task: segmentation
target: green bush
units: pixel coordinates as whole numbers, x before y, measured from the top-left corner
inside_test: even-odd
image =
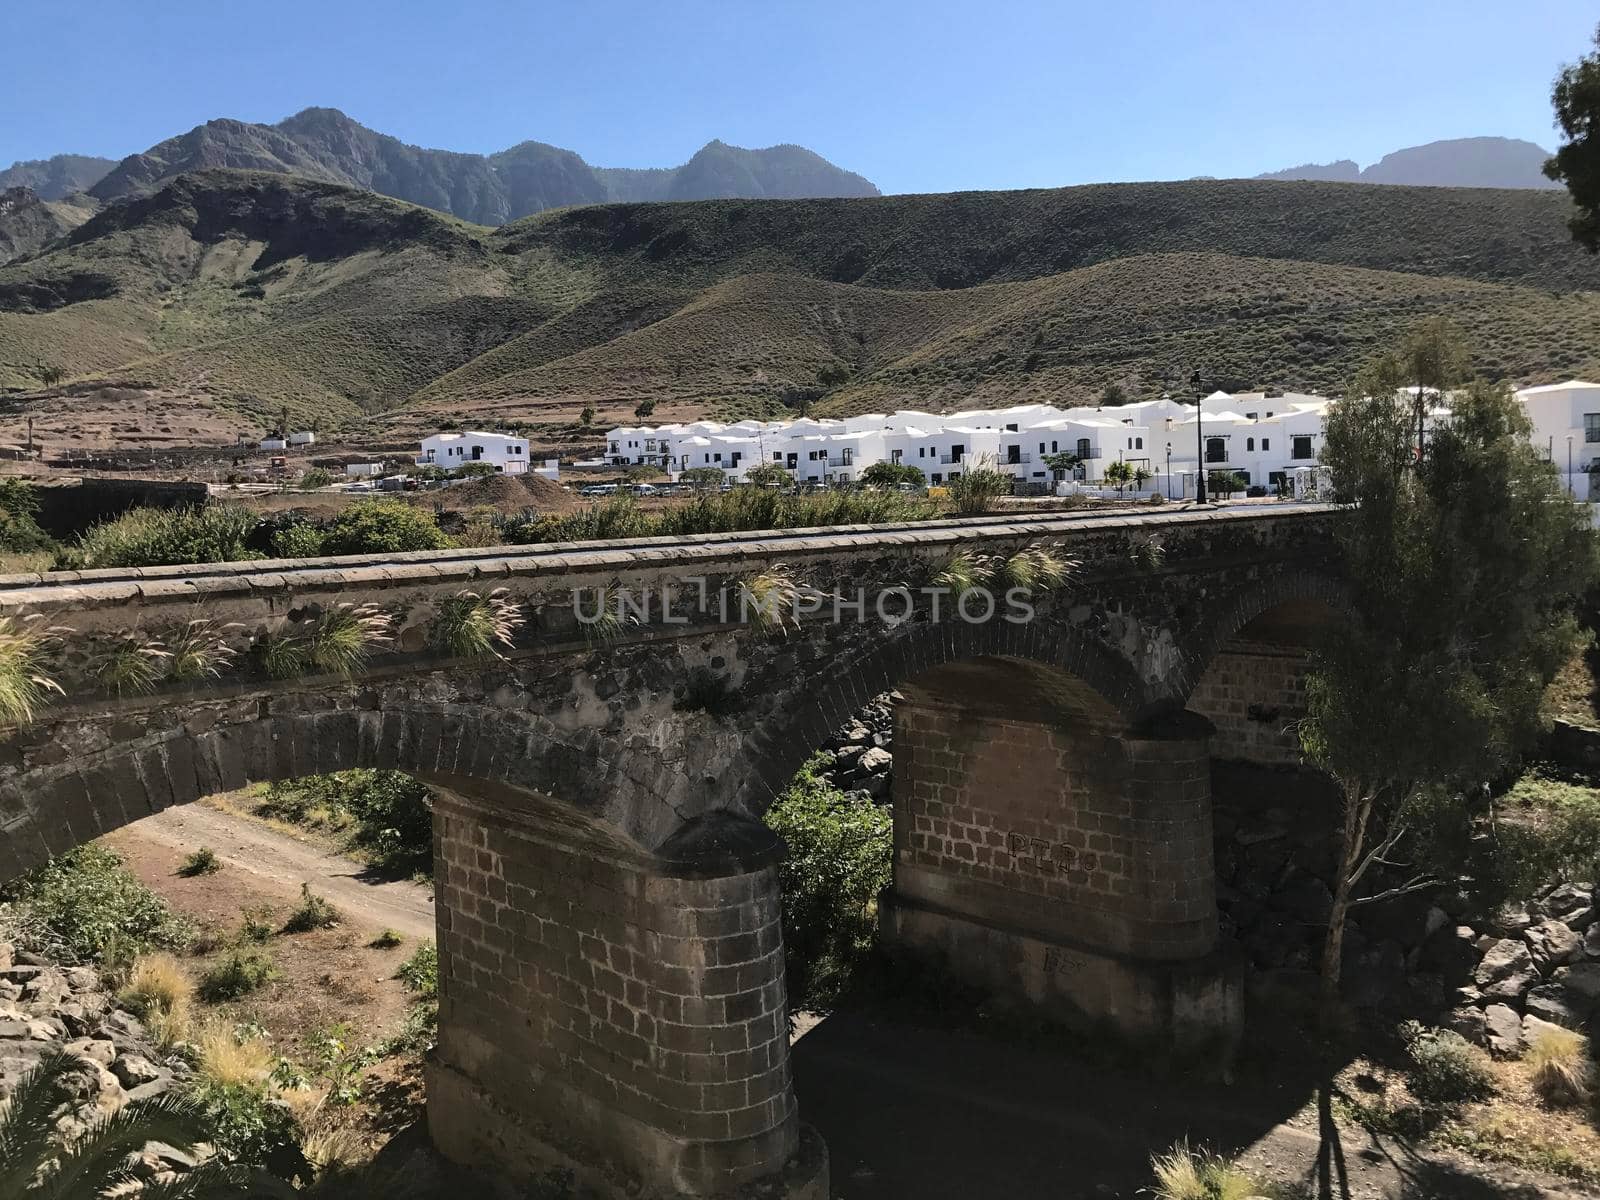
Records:
[[[872,947],[876,899],[891,879],[892,818],[889,810],[867,802],[853,801],[818,777],[819,758],[812,758],[766,815],[767,824],[785,840],[790,850],[780,869],[783,929],[791,1006],[798,1008],[829,1004],[843,992]]]
[[[258,557],[246,544],[260,519],[247,509],[226,504],[174,509],[136,508],[113,520],[92,527],[82,534],[77,545],[59,553],[57,566],[72,568],[131,567],[241,561]]]
[[[341,923],[341,915],[335,907],[323,897],[312,892],[307,883],[302,883],[301,900],[291,912],[283,927],[285,933],[302,933],[331,928]]]
[[[18,479],[0,480],[0,551],[7,553],[26,553],[56,549],[55,540],[37,525],[36,519],[39,503],[36,487],[32,484]]]
[[[236,999],[251,993],[279,977],[279,972],[271,956],[263,951],[240,948],[234,950],[210,967],[202,976],[197,989],[201,998],[210,1004]]]
[[[300,478],[297,485],[301,490],[313,490],[327,487],[335,482],[335,477],[330,471],[320,468],[313,468],[305,471]]]
[[[448,548],[452,543],[429,514],[397,500],[364,500],[351,505],[329,522],[323,531],[322,552],[329,555],[345,555],[418,551]]]
[[[191,1086],[191,1094],[202,1109],[209,1139],[224,1162],[270,1170],[281,1178],[309,1177],[309,1170],[299,1149],[302,1133],[290,1109],[263,1086],[219,1081],[202,1076]]]
[[[298,522],[275,531],[270,538],[273,556],[279,558],[312,558],[324,555],[324,536],[311,522]]]
[[[427,875],[432,871],[432,792],[425,785],[403,772],[373,769],[352,770],[268,786],[256,810],[258,814],[302,825],[347,830],[347,846],[385,874],[400,876]]]
[[[1415,1022],[1408,1022],[1402,1031],[1412,1065],[1409,1074],[1409,1088],[1418,1099],[1428,1103],[1453,1104],[1486,1098],[1494,1092],[1494,1079],[1485,1055],[1458,1033],[1449,1030],[1425,1028]]]
[[[860,476],[860,482],[866,485],[878,487],[889,487],[905,483],[919,488],[925,486],[925,475],[921,469],[912,464],[879,461],[872,463],[863,470]]]
[[[430,941],[419,946],[397,971],[396,976],[408,989],[423,999],[436,999],[438,992],[438,955],[436,945]]]
[[[221,869],[222,864],[213,850],[208,847],[203,847],[188,855],[178,869],[177,873],[182,876],[193,877],[215,873]]]
[[[181,948],[193,934],[192,926],[126,869],[120,856],[101,845],[87,844],[50,861],[0,891],[0,896],[17,902],[30,923],[37,926],[46,939],[77,959],[93,960],[107,958],[111,947],[128,958],[155,948]]]

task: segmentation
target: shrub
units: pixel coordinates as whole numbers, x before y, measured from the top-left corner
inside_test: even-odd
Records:
[[[863,470],[859,479],[865,485],[879,487],[892,487],[904,483],[920,488],[925,485],[925,476],[921,469],[911,464],[879,461],[872,463]]]
[[[55,631],[44,627],[38,618],[0,617],[0,723],[23,727],[30,724],[51,693],[61,694],[63,690],[47,670],[46,657],[56,638]]]
[[[814,756],[800,771],[766,816],[767,824],[787,842],[790,852],[781,867],[783,929],[792,1007],[831,1003],[843,991],[872,946],[876,898],[891,880],[892,818],[888,809],[850,799],[817,776],[822,761]]]
[[[451,542],[431,516],[416,508],[396,500],[364,500],[351,505],[338,514],[324,529],[321,552],[330,555],[406,552],[449,548]]]
[[[436,944],[426,941],[400,966],[395,976],[412,992],[425,999],[436,999],[438,994],[438,956]]]
[[[313,490],[327,487],[335,482],[335,477],[330,471],[320,468],[314,468],[304,471],[299,480],[297,486],[302,490]]]
[[[1252,1177],[1226,1157],[1204,1149],[1195,1151],[1185,1141],[1175,1144],[1165,1155],[1152,1155],[1151,1166],[1157,1183],[1150,1193],[1159,1200],[1245,1200],[1258,1194],[1260,1189]]]
[[[46,939],[76,960],[106,959],[112,946],[131,956],[159,948],[180,949],[193,933],[190,924],[173,913],[169,905],[127,871],[120,856],[106,847],[91,843],[70,851],[29,873],[0,892],[22,904],[27,918],[38,927]]]
[[[298,1149],[301,1131],[291,1111],[264,1083],[223,1083],[203,1076],[194,1084],[192,1095],[204,1114],[211,1142],[222,1160],[239,1165],[266,1168],[281,1178],[308,1173]]]
[[[1015,553],[1005,560],[1000,570],[1001,577],[1006,586],[1018,588],[1028,593],[1051,591],[1064,585],[1079,565],[1077,561],[1062,554],[1059,549],[1042,545],[1031,545]]]
[[[933,582],[935,586],[949,589],[957,600],[971,591],[984,587],[991,582],[998,568],[997,560],[992,556],[960,551],[950,558],[935,576]]]
[[[274,532],[271,537],[271,547],[274,557],[288,559],[321,557],[324,553],[324,534],[309,522],[296,522]]]
[[[312,827],[349,828],[347,847],[385,873],[408,876],[432,871],[432,793],[425,785],[402,772],[376,769],[354,769],[269,786],[256,810],[258,814]]]
[[[339,924],[342,916],[330,902],[310,890],[309,884],[303,883],[300,903],[290,914],[283,927],[285,933],[301,933],[321,929],[331,928]]]
[[[1493,1076],[1485,1055],[1462,1036],[1450,1030],[1425,1028],[1414,1022],[1408,1022],[1402,1031],[1412,1065],[1409,1076],[1410,1090],[1418,1099],[1428,1103],[1451,1104],[1486,1098],[1494,1092]]]
[[[269,940],[276,928],[276,910],[272,905],[248,906],[241,910],[242,916],[238,939],[245,942],[264,943]]]
[[[964,515],[976,515],[990,511],[998,499],[1011,494],[1013,479],[1010,474],[996,469],[992,458],[985,455],[977,458],[958,476],[950,481],[947,487],[957,513]]]
[[[222,864],[213,850],[208,847],[203,847],[188,855],[178,869],[177,873],[186,878],[215,873],[221,869]]]
[[[369,948],[380,949],[391,949],[397,947],[403,943],[404,938],[399,932],[391,928],[384,928],[369,944]]]
[[[347,676],[360,669],[373,652],[392,640],[393,617],[374,606],[340,604],[326,611],[309,636],[306,651],[307,661],[322,672]]]
[[[260,519],[247,509],[229,504],[177,509],[136,508],[113,520],[88,529],[58,565],[68,567],[129,567],[240,561],[256,557],[246,544]]]
[[[236,999],[253,992],[279,977],[279,972],[271,956],[260,950],[235,949],[209,968],[201,978],[198,990],[201,998],[210,1004]]]
[[[1572,1031],[1564,1029],[1549,1029],[1539,1034],[1524,1055],[1524,1062],[1530,1069],[1533,1086],[1542,1098],[1554,1105],[1576,1105],[1585,1101],[1589,1094],[1590,1070],[1587,1039]]]
[[[141,956],[134,961],[126,984],[119,994],[119,1002],[139,1016],[162,1046],[169,1045],[186,1034],[194,992],[194,988],[179,962],[169,953],[156,953]]]
[[[0,553],[29,553],[56,549],[56,542],[35,522],[39,506],[37,490],[33,484],[17,479],[0,480]]]

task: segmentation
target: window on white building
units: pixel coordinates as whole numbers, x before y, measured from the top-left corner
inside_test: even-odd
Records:
[[[1246,448],[1248,452],[1253,452],[1255,449],[1255,439],[1251,437],[1246,440]]]
[[[1261,441],[1261,448],[1263,452],[1270,451],[1270,439],[1264,437]]]
[[[1586,413],[1583,418],[1586,443],[1600,442],[1600,413]]]
[[[1312,446],[1313,439],[1311,435],[1293,435],[1291,439],[1291,459],[1310,459],[1314,457]]]
[[[1205,460],[1209,463],[1223,463],[1227,461],[1226,439],[1219,437],[1205,439]]]

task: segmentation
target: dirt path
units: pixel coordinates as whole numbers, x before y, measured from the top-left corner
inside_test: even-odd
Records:
[[[256,891],[290,900],[298,896],[302,883],[307,883],[358,924],[376,930],[391,928],[414,940],[430,940],[436,935],[432,890],[425,885],[407,881],[378,881],[371,878],[361,864],[311,845],[257,822],[198,803],[166,809],[109,836],[107,840],[127,852],[142,843],[187,853],[204,846],[213,850],[229,869],[256,876]]]

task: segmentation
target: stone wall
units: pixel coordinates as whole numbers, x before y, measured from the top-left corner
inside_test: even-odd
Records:
[[[790,1077],[774,845],[742,863],[659,859],[550,803],[506,789],[481,798],[445,791],[435,807],[441,966],[439,1047],[428,1081],[430,1126],[437,1144],[458,1162],[492,1160],[526,1176],[561,1163],[604,1185],[698,1195],[718,1194],[772,1171],[797,1151],[799,1130]]]
[[[1303,761],[1296,725],[1305,714],[1305,677],[1309,660],[1303,648],[1234,639],[1225,644],[1201,677],[1190,699],[1189,707],[1213,722],[1212,754],[1218,758],[1245,761],[1266,765],[1297,766]]]

